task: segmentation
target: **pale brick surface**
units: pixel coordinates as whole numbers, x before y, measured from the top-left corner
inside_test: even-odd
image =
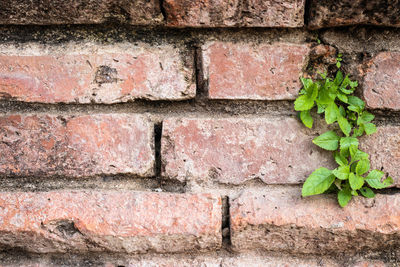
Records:
[[[376,133],[372,135],[364,137],[360,140],[360,149],[369,153],[370,157],[371,164],[371,168],[377,169],[383,171],[389,175],[394,179],[394,185],[398,187],[400,186],[400,168],[399,170],[400,162],[400,127],[387,125],[388,126],[379,126]]]
[[[309,46],[305,44],[294,44],[284,43],[264,44],[221,42],[212,42],[202,46],[202,67],[203,79],[208,81],[208,89],[209,97],[213,99],[238,99],[271,100],[296,99],[299,90],[302,86],[299,78],[301,77],[308,61]]]
[[[11,248],[20,248],[37,253],[59,252],[112,251],[116,252],[141,253],[149,251],[158,252],[175,252],[191,250],[202,250],[218,248],[221,244],[221,199],[208,194],[143,193],[122,191],[52,191],[35,193],[15,192],[0,192],[0,244],[0,249]]]
[[[10,55],[8,51],[0,54],[0,99],[10,99],[28,102],[57,103],[114,103],[131,101],[137,99],[162,100],[181,100],[195,97],[195,86],[192,54],[186,54],[170,45],[164,45],[159,47],[137,46],[128,46],[125,51],[116,48],[114,52],[101,50],[91,53],[73,53],[69,51],[64,51],[49,53],[38,52]]]
[[[321,166],[332,167],[330,154],[323,151],[312,143],[313,136],[307,135],[301,123],[296,118],[251,118],[247,119],[225,118],[218,119],[206,118],[172,118],[164,121],[162,139],[162,146],[163,176],[167,179],[209,181],[231,184],[240,184],[250,180],[259,178],[267,184],[286,184],[301,183],[315,169]]]
[[[203,0],[166,0],[162,2],[166,13],[166,21],[168,26],[181,27],[236,27],[240,26],[249,27],[302,27],[304,24],[304,14],[305,0],[282,0],[272,1],[254,0],[250,1],[236,0],[205,1]]]
[[[107,174],[130,174],[142,176],[154,176],[154,151],[153,136],[154,128],[149,119],[142,115],[114,114],[105,114],[74,116],[38,115],[16,115],[0,116],[0,174],[13,176],[50,176],[57,175],[77,177]]]
[[[387,109],[400,110],[400,52],[381,52],[366,64],[368,67],[365,75],[363,79],[363,84],[364,96],[367,106],[371,108]]]
[[[347,207],[342,208],[337,204],[336,195],[324,195],[301,198],[301,188],[288,188],[280,190],[266,190],[258,192],[245,191],[241,196],[230,201],[231,236],[232,244],[235,250],[242,250],[260,248],[269,250],[320,254],[346,252],[350,254],[365,250],[384,250],[399,247],[400,227],[400,195],[378,195],[373,199],[368,199],[361,197],[357,197],[350,202]]]

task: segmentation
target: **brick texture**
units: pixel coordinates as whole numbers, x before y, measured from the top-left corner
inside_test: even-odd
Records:
[[[391,26],[400,27],[400,8],[399,10],[400,1],[396,0],[389,1],[375,0],[370,0],[366,1],[362,0],[341,0],[337,1],[325,0],[311,0],[309,8],[309,27],[314,29],[326,27],[332,27],[349,25],[366,24],[382,26]]]
[[[239,119],[234,118],[218,119],[172,118],[164,121],[162,139],[163,176],[167,179],[209,181],[231,184],[240,184],[252,179],[258,178],[268,184],[301,183],[315,169],[321,166],[331,166],[330,155],[313,145],[311,141],[313,137],[305,133],[299,121],[293,118],[261,118]]]
[[[352,200],[346,208],[340,208],[334,195],[321,195],[302,199],[300,190],[296,188],[288,189],[253,192],[248,191],[230,202],[231,238],[235,250],[240,250],[260,248],[277,251],[285,251],[299,253],[312,253],[317,254],[345,252],[349,254],[367,250],[369,251],[378,250],[383,251],[393,249],[399,246],[400,226],[400,195],[377,195],[374,200],[358,197]]]
[[[25,25],[34,24],[38,25],[61,24],[92,24],[101,23],[109,21],[118,21],[138,25],[148,25],[159,24],[163,19],[158,0],[137,0],[133,1],[127,0],[72,0],[68,1],[58,0],[9,0],[0,2],[0,24],[14,24]]]
[[[235,27],[239,26],[256,27],[302,27],[304,24],[304,12],[305,0],[282,0],[272,1],[254,0],[250,1],[244,0],[235,0],[231,1],[225,0],[220,1],[196,0],[166,0],[162,2],[166,13],[167,25],[177,27]]]
[[[400,165],[400,126],[391,126],[387,125],[378,127],[377,133],[374,134],[367,137],[363,137],[360,141],[360,146],[363,151],[367,151],[370,155],[371,164],[371,168],[382,170],[389,175],[394,179],[394,185],[400,188],[400,170],[398,166]]]
[[[37,253],[79,251],[108,251],[134,253],[141,253],[149,251],[160,252],[176,252],[197,249],[201,250],[215,248],[221,246],[221,200],[209,194],[144,193],[121,191],[53,191],[35,193],[13,192],[6,192],[0,193],[0,232],[0,248],[20,248]]]
[[[262,44],[242,43],[220,42],[211,42],[202,47],[202,80],[207,81],[209,97],[213,99],[238,99],[271,100],[295,99],[301,87],[300,79],[308,61],[309,46],[304,44],[290,44],[286,43]]]
[[[367,68],[363,81],[363,91],[366,104],[371,108],[385,109],[400,110],[400,52],[381,52],[366,64]]]
[[[10,99],[28,102],[57,103],[112,103],[125,102],[137,99],[162,100],[181,100],[195,97],[195,86],[193,64],[193,55],[185,55],[172,46],[166,45],[159,47],[128,47],[126,52],[104,52],[100,51],[90,54],[71,54],[65,52],[43,55],[10,55],[6,54],[0,55],[0,99]]]
[[[97,115],[67,116],[43,115],[12,115],[0,117],[0,174],[16,176],[48,176],[57,175],[77,177],[107,174],[130,174],[144,176],[154,176],[154,162],[153,125],[146,117],[139,115],[114,114],[116,115],[99,114]]]

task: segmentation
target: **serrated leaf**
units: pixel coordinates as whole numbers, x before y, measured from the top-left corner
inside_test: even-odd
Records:
[[[358,175],[353,174],[355,173],[350,173],[349,176],[349,181],[350,185],[353,190],[357,190],[361,188],[363,186],[364,182],[364,178]]]
[[[332,131],[329,131],[313,139],[313,143],[322,148],[326,150],[334,151],[337,150],[338,146],[338,143],[340,138],[336,133]]]
[[[342,137],[340,140],[340,148],[346,150],[348,150],[352,145],[358,147],[359,141],[358,143],[358,139],[353,137]]]
[[[369,198],[374,198],[375,196],[375,194],[372,189],[368,188],[369,187],[364,187],[360,189],[360,192],[364,197]]]
[[[366,123],[372,121],[375,117],[374,115],[366,111],[364,111],[360,117],[360,118],[362,121],[362,122]]]
[[[317,104],[318,110],[317,108],[317,113],[320,114],[324,112],[325,111],[325,107],[322,105],[321,104]]]
[[[338,71],[334,80],[334,82],[336,85],[340,85],[342,83],[343,79],[343,75],[341,71]]]
[[[352,158],[354,157],[358,150],[358,147],[355,145],[350,145],[349,149],[350,155]]]
[[[337,116],[339,117],[337,118],[339,126],[343,133],[347,136],[349,136],[349,135],[351,131],[351,126],[347,119],[341,116]]]
[[[327,123],[327,124],[331,124],[335,122],[337,118],[338,113],[339,115],[339,110],[337,106],[334,102],[331,102],[327,107],[325,110],[325,119]]]
[[[304,125],[309,128],[312,128],[313,124],[313,118],[312,118],[309,110],[305,111],[301,111],[300,114],[300,118]]]
[[[368,159],[369,157],[369,155],[367,153],[357,149],[356,153],[354,154],[353,155],[352,160],[355,161],[361,160],[364,159]]]
[[[348,202],[351,200],[352,196],[350,190],[342,190],[338,192],[338,201],[340,206],[343,207],[347,206]]]
[[[364,123],[364,128],[367,135],[370,135],[376,132],[377,131],[376,126],[372,123],[366,123],[365,125]]]
[[[299,79],[301,80],[301,81],[305,90],[308,91],[309,88],[313,83],[312,79],[304,78],[303,77]]]
[[[358,112],[360,112],[364,109],[365,105],[364,101],[363,101],[359,98],[355,96],[349,96],[348,99],[348,103],[352,106],[354,106],[358,108]]]
[[[358,196],[358,194],[356,190],[352,190],[351,193],[353,196]]]
[[[339,166],[339,167],[333,170],[332,172],[338,179],[343,180],[347,180],[349,178],[350,168],[349,166]]]
[[[370,168],[370,163],[368,159],[364,159],[362,160],[361,160],[357,163],[356,168],[356,174],[358,175],[362,175],[367,172]]]
[[[333,175],[331,170],[324,168],[320,168],[318,169],[317,169],[308,177],[303,185],[302,192],[302,196],[308,196],[320,194],[324,193],[331,186],[335,179],[335,176]]]
[[[353,134],[354,137],[358,137],[363,135],[364,129],[364,124],[361,124],[359,127],[354,129]]]
[[[348,103],[348,97],[346,95],[338,93],[337,96],[338,99],[345,103]]]
[[[382,178],[384,174],[382,171],[376,170],[372,170],[367,176],[365,179],[369,186],[375,189],[380,189],[385,188],[393,184],[393,179],[390,177],[387,178],[383,181],[381,181],[381,177]]]
[[[337,152],[336,151],[334,155],[335,161],[336,161],[338,165],[343,166],[348,165],[348,161],[344,156]]]
[[[314,104],[314,100],[308,97],[310,96],[307,95],[301,95],[296,99],[294,103],[295,106],[295,110],[298,111],[310,110],[313,106]]]

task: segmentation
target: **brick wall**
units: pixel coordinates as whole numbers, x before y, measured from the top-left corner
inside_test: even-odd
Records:
[[[400,79],[400,1],[235,0],[231,1],[185,0],[55,0],[7,0],[0,3],[0,266],[347,266],[400,266],[400,258]],[[300,77],[332,69],[338,52],[343,53],[343,69],[361,84],[355,93],[364,99],[370,112],[376,115],[377,133],[361,140],[361,147],[370,150],[372,167],[383,170],[395,178],[394,187],[381,191],[374,200],[357,197],[344,209],[340,208],[332,194],[301,199],[301,184],[316,167],[335,167],[330,154],[313,145],[311,140],[325,130],[323,120],[317,120],[313,129],[303,128],[293,109],[293,101],[301,88]]]

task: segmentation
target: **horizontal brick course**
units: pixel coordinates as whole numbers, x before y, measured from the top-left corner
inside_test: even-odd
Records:
[[[378,195],[373,199],[368,199],[361,197],[355,197],[346,208],[342,208],[337,204],[336,195],[324,195],[302,198],[300,188],[288,188],[280,190],[266,190],[262,192],[245,192],[239,197],[230,201],[231,240],[235,250],[242,250],[260,248],[268,250],[319,254],[344,252],[349,254],[367,250],[371,251],[376,250],[383,251],[399,247],[400,227],[400,195]]]
[[[143,176],[154,176],[154,143],[153,136],[154,128],[149,119],[141,115],[113,114],[98,114],[96,115],[68,116],[44,115],[9,115],[0,117],[0,175],[23,176],[50,176],[55,175],[79,177],[108,174],[127,174]]]
[[[368,107],[378,109],[385,109],[400,110],[400,52],[381,52],[366,63],[367,68],[363,80],[363,93]]]
[[[394,179],[394,185],[400,188],[400,168],[399,170],[400,162],[400,126],[393,126],[387,125],[385,126],[379,126],[376,133],[372,135],[364,137],[360,140],[360,149],[369,153],[370,157],[371,164],[371,168],[382,170],[389,175]]]
[[[215,99],[237,99],[270,100],[295,99],[302,85],[300,79],[308,61],[309,46],[305,44],[296,44],[282,43],[266,44],[219,42],[211,42],[202,46],[201,55],[203,80],[208,81],[208,93],[210,98]]]
[[[92,24],[103,23],[109,21],[119,21],[136,25],[153,25],[161,23],[163,19],[158,0],[137,0],[133,1],[129,0],[72,0],[68,1],[60,0],[39,0],[35,1],[27,0],[8,0],[0,2],[0,24],[8,24],[25,25],[34,24],[38,25],[61,24]]]
[[[351,25],[365,24],[381,26],[391,26],[400,27],[400,1],[396,0],[391,1],[375,0],[370,0],[366,1],[362,0],[340,0],[336,1],[326,0],[311,0],[309,3],[309,19],[308,26],[313,29],[328,27],[333,27]]]
[[[17,248],[39,253],[58,252],[112,251],[116,252],[141,253],[149,251],[160,252],[176,252],[190,250],[216,249],[221,245],[221,199],[208,194],[181,194],[159,193],[144,193],[121,191],[53,191],[36,193],[14,192],[0,192],[0,249]]]
[[[171,118],[164,121],[163,126],[161,156],[163,163],[163,176],[167,179],[209,181],[231,184],[240,184],[253,179],[259,179],[268,184],[302,183],[308,175],[315,169],[321,166],[331,167],[332,163],[330,154],[320,149],[311,142],[313,136],[307,135],[299,120],[292,118],[250,118],[246,119],[226,118],[217,119],[207,118]]]
[[[163,5],[166,15],[166,22],[168,26],[181,27],[235,27],[239,26],[252,27],[302,27],[304,24],[304,18],[305,0],[285,0],[271,1],[255,0],[251,1],[235,0],[212,1],[196,0],[164,0]]]
[[[195,97],[195,88],[193,54],[187,51],[183,52],[169,45],[164,45],[159,47],[135,46],[126,47],[126,51],[118,51],[112,52],[100,50],[96,52],[79,54],[64,51],[45,54],[38,54],[30,55],[26,53],[19,55],[0,54],[0,99],[10,99],[28,102],[55,103],[115,103],[131,101],[137,99],[164,100],[181,100]]]

